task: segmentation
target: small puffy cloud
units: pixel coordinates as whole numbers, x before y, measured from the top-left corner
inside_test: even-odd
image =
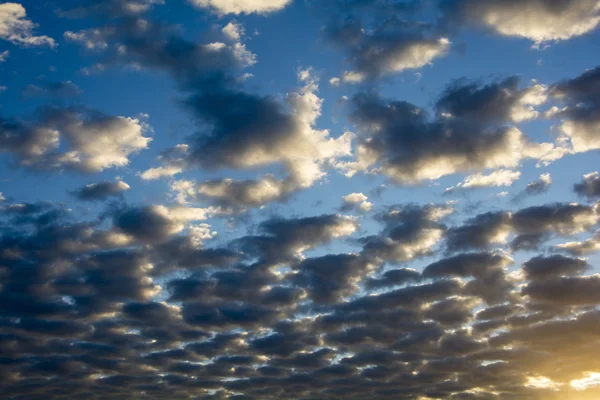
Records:
[[[158,158],[158,160],[164,164],[160,166],[148,169],[138,174],[142,180],[156,180],[165,177],[171,177],[182,172],[186,163],[186,158],[189,152],[189,146],[186,144],[179,144],[162,152]]]
[[[332,214],[294,219],[273,218],[262,223],[258,226],[259,235],[245,236],[236,241],[236,245],[245,253],[256,256],[263,260],[272,262],[293,257],[301,257],[303,252],[314,248],[320,244],[326,243],[334,239],[350,235],[356,231],[359,225],[357,219],[350,217]]]
[[[150,206],[132,207],[121,210],[115,214],[113,220],[114,226],[124,233],[138,240],[145,242],[160,242],[175,234],[179,233],[189,226],[189,222],[206,220],[210,216],[219,212],[215,209],[192,208],[180,206],[170,207],[159,205],[152,205]]]
[[[293,0],[187,0],[194,6],[202,8],[208,8],[218,14],[249,14],[253,13],[260,14],[264,14],[278,11],[286,7]]]
[[[528,196],[540,195],[548,191],[552,184],[552,179],[550,173],[545,173],[540,175],[538,179],[528,183],[526,187],[513,198],[513,202],[518,202],[522,200]]]
[[[255,180],[242,180],[236,181],[228,178],[201,183],[197,185],[194,195],[204,197],[210,199],[220,205],[227,207],[258,207],[266,203],[284,199],[286,195],[295,189],[294,185],[289,185],[289,182],[282,181],[270,176],[265,176],[264,178]]]
[[[341,78],[343,82],[351,84],[356,84],[362,82],[365,78],[364,74],[360,72],[350,71],[344,71]]]
[[[574,256],[582,256],[600,251],[600,231],[597,231],[593,236],[589,238],[582,241],[571,241],[558,244],[554,246],[555,250],[565,252]]]
[[[436,103],[436,108],[439,115],[456,118],[495,123],[509,121],[516,123],[537,118],[539,114],[535,107],[544,104],[547,99],[547,87],[537,83],[525,88],[520,88],[520,78],[513,76],[500,81],[485,85],[458,80],[447,87]]]
[[[340,78],[336,77],[334,77],[330,79],[329,82],[331,86],[335,86],[335,87],[339,86],[341,81]]]
[[[120,180],[115,182],[106,181],[98,183],[89,184],[75,191],[73,195],[80,200],[87,201],[92,201],[103,200],[110,197],[120,196],[124,192],[129,190],[130,186],[126,183]]]
[[[234,21],[230,22],[222,28],[222,32],[225,36],[227,38],[230,40],[235,41],[240,41],[245,32],[243,26]]]
[[[538,44],[543,42],[565,40],[582,35],[595,29],[600,22],[600,11],[596,0],[526,0],[522,1],[506,0],[460,0],[445,3],[445,11],[449,18],[464,21],[470,24],[489,27],[501,35],[527,38]]]
[[[345,210],[349,210],[354,209],[362,211],[370,211],[374,205],[372,203],[367,201],[368,197],[362,193],[352,193],[342,197],[343,204],[342,209]]]
[[[445,206],[438,206],[428,205],[422,206],[408,205],[397,208],[393,208],[378,218],[385,224],[385,229],[378,235],[369,236],[362,239],[363,247],[362,254],[370,259],[398,262],[411,260],[423,256],[428,255],[443,237],[446,229],[440,221],[453,212],[452,208]]]
[[[355,96],[352,101],[351,119],[359,129],[360,135],[355,154],[355,162],[337,164],[348,176],[358,171],[370,171],[387,175],[399,183],[414,183],[426,180],[433,180],[450,174],[480,170],[503,168],[514,168],[527,159],[545,159],[556,147],[551,143],[536,143],[531,141],[516,127],[483,124],[477,120],[458,118],[442,118],[431,119],[426,111],[412,104],[401,101],[387,101],[375,95],[362,93]]]
[[[36,24],[26,18],[26,11],[24,7],[17,3],[9,3],[0,3],[0,39],[6,40],[17,45],[26,46],[46,46],[53,47],[56,45],[55,40],[47,36],[35,36],[33,32]]]
[[[461,182],[455,186],[446,189],[446,192],[450,192],[462,189],[472,189],[486,187],[496,187],[511,186],[514,182],[520,178],[521,174],[519,171],[514,171],[503,169],[495,171],[488,174],[476,174],[468,176]]]
[[[584,175],[582,181],[573,185],[573,191],[579,195],[592,199],[600,197],[600,177],[599,172],[595,171]]]
[[[527,194],[531,195],[535,195],[545,193],[552,184],[552,179],[549,173],[544,174],[540,175],[539,179],[531,182],[528,184],[525,190]]]
[[[584,260],[580,259],[566,257],[559,255],[554,255],[549,257],[537,256],[524,263],[522,268],[526,278],[530,280],[544,280],[564,276],[578,275],[586,271],[591,267]]]
[[[7,50],[0,53],[0,63],[2,63],[6,61],[10,54],[11,53]]]
[[[396,18],[391,18],[380,24],[376,24],[372,29],[363,26],[361,21],[351,18],[338,23],[333,23],[326,26],[325,34],[328,39],[346,52],[348,62],[353,65],[354,69],[343,73],[341,80],[348,83],[359,83],[366,79],[372,79],[406,70],[420,68],[445,55],[449,50],[451,43],[446,37],[436,37],[423,26],[409,24]]]
[[[146,180],[154,180],[159,179],[163,177],[171,177],[183,171],[181,167],[174,166],[170,166],[162,166],[153,168],[143,171],[140,175],[141,179]]]
[[[0,151],[12,153],[19,164],[40,169],[56,169],[71,168],[87,172],[98,172],[108,168],[121,167],[128,164],[130,155],[148,147],[151,138],[143,136],[151,129],[146,123],[135,118],[116,116],[108,116],[92,110],[68,108],[70,109],[58,109],[42,110],[42,116],[35,121],[0,120]],[[58,147],[65,143],[65,150],[61,151]]]

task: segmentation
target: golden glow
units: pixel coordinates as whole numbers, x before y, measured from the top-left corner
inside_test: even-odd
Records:
[[[600,387],[600,373],[596,372],[586,372],[584,378],[576,380],[572,380],[569,385],[574,389],[580,391],[586,390],[592,388],[596,388]]]

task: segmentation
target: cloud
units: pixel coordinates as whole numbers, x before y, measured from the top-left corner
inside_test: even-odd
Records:
[[[245,33],[244,27],[240,24],[236,23],[237,22],[233,21],[225,25],[222,29],[223,34],[229,39],[233,41],[239,41]]]
[[[366,79],[373,79],[410,69],[418,69],[433,62],[434,60],[447,54],[451,45],[450,40],[444,37],[435,36],[426,26],[408,23],[396,17],[392,17],[384,21],[375,23],[373,27],[366,28],[359,18],[349,17],[341,21],[332,22],[325,27],[325,37],[335,45],[343,49],[347,55],[347,60],[356,69],[344,72],[341,78],[345,83],[358,83]]]
[[[600,197],[600,177],[598,172],[590,172],[592,173],[585,174],[582,181],[573,185],[573,191],[579,195],[586,197],[589,199]]]
[[[380,216],[381,221],[385,224],[384,230],[378,235],[369,236],[361,239],[363,246],[362,254],[370,259],[395,262],[408,261],[418,257],[429,255],[443,237],[446,227],[440,222],[454,211],[449,207],[429,205],[425,206],[405,205],[407,206],[392,209]]]
[[[467,176],[464,180],[453,187],[447,188],[445,192],[450,192],[462,189],[470,189],[486,187],[494,187],[511,186],[514,182],[520,178],[521,172],[502,169],[500,170],[494,171],[486,175],[484,174],[478,174]]]
[[[126,234],[140,241],[155,242],[162,241],[184,230],[190,222],[206,220],[211,215],[218,213],[218,210],[212,209],[189,208],[180,206],[170,207],[159,205],[153,205],[151,206],[131,207],[118,211],[114,216],[113,220],[114,226]]]
[[[21,4],[15,3],[4,3],[0,5],[0,39],[6,40],[14,44],[24,46],[44,46],[55,47],[56,43],[53,39],[47,36],[35,36],[33,32],[37,25],[30,20],[26,18],[26,10]]]
[[[460,226],[450,228],[446,235],[446,244],[449,251],[453,251],[469,249],[486,249],[493,245],[504,245],[512,235],[517,235],[513,238],[512,245],[514,250],[534,248],[554,235],[565,236],[581,233],[594,227],[600,220],[596,206],[587,206],[574,203],[556,203],[529,207],[513,212],[489,212],[472,217]]]
[[[104,181],[104,182],[89,184],[75,191],[73,195],[80,200],[87,201],[104,200],[110,197],[121,196],[123,192],[130,190],[130,186],[124,182],[119,180],[115,182]]]
[[[590,266],[583,260],[570,258],[559,255],[554,255],[549,257],[545,257],[541,256],[535,257],[524,263],[522,268],[527,278],[531,280],[543,280],[556,278],[562,276],[578,275],[588,270]]]
[[[240,78],[258,59],[245,44],[254,43],[237,21],[216,24],[203,40],[191,41],[187,27],[168,26],[151,20],[165,10],[161,0],[80,1],[75,9],[58,12],[60,17],[87,18],[70,24],[91,26],[69,36],[100,69],[139,67],[152,79],[166,76],[174,82],[175,100],[191,117],[184,136],[156,139],[155,162],[139,156],[121,179],[105,169],[132,164],[134,154],[149,147],[151,129],[144,113],[137,118],[108,115],[83,107],[41,107],[29,116],[0,120],[0,150],[28,169],[7,174],[0,196],[0,377],[3,395],[13,399],[106,398],[353,400],[364,399],[599,399],[595,371],[600,371],[600,280],[591,254],[599,250],[600,205],[593,198],[594,173],[578,179],[573,191],[585,197],[584,204],[561,202],[502,209],[503,202],[482,204],[479,215],[457,201],[432,204],[417,185],[387,192],[376,209],[368,200],[380,194],[385,178],[412,184],[460,173],[458,189],[514,184],[522,164],[544,164],[576,150],[560,129],[564,122],[593,120],[597,101],[595,71],[549,86],[512,77],[491,82],[455,81],[432,98],[431,110],[366,92],[338,105],[348,107],[355,134],[320,128],[321,111],[327,115],[314,70],[298,69],[298,88],[268,95],[263,88],[249,90]],[[347,27],[341,47],[349,57],[368,48],[382,51],[383,58],[366,67],[341,67],[357,74],[364,91],[378,79],[394,73],[385,63],[412,45],[454,34],[443,26],[414,21],[437,19],[437,2],[383,0],[331,0],[311,9],[325,14],[325,33],[333,27]],[[339,194],[325,177],[335,168],[374,175],[351,180],[359,186]],[[537,143],[522,132],[557,123],[557,143]],[[103,175],[73,184],[65,198],[60,185],[68,169]],[[531,195],[545,192],[552,182],[548,173],[516,192]],[[483,0],[480,5],[526,7],[530,1]],[[340,213],[320,213],[330,202],[310,206],[324,192]],[[40,171],[44,182],[29,188],[32,180],[20,175]],[[42,76],[31,82],[43,91],[53,91]],[[294,193],[319,184],[324,186],[292,201]],[[144,182],[142,190],[124,183],[134,175]],[[44,201],[14,201],[21,194]],[[204,6],[221,16],[215,1]],[[357,216],[345,216],[343,210],[357,211]]]
[[[6,61],[10,54],[11,53],[7,50],[0,53],[0,63],[2,63]]]
[[[224,207],[242,208],[251,207],[258,207],[270,202],[277,201],[285,199],[288,195],[296,189],[292,182],[279,180],[270,176],[266,176],[262,179],[252,180],[242,180],[236,181],[227,178],[219,180],[207,181],[200,184],[196,184],[192,182],[193,187],[189,192],[192,197],[196,198],[200,196],[211,200]]]
[[[415,183],[425,180],[433,180],[451,174],[478,170],[515,167],[528,158],[543,159],[555,149],[553,143],[535,143],[530,140],[516,127],[483,125],[478,121],[440,117],[435,119],[430,119],[426,111],[410,103],[399,101],[387,101],[374,94],[361,93],[355,96],[352,101],[351,118],[360,130],[361,134],[356,151],[354,162],[339,164],[340,168],[350,175],[358,171],[370,171],[385,174],[398,183]]]
[[[545,173],[540,175],[538,179],[528,183],[526,187],[521,191],[513,198],[513,202],[520,202],[528,196],[535,196],[543,194],[547,192],[550,188],[552,184],[552,179],[550,173]]]
[[[358,229],[358,223],[356,219],[333,214],[296,219],[275,218],[262,222],[258,228],[262,235],[252,235],[243,237],[235,242],[243,252],[269,262],[300,256],[303,252],[313,248],[319,244],[326,243],[334,239],[350,235]]]
[[[478,83],[471,83],[464,80],[458,80],[447,87],[436,103],[436,107],[438,114],[448,117],[486,122],[498,122],[511,121],[515,123],[537,118],[540,113],[534,108],[543,104],[547,101],[547,87],[538,83],[521,89],[519,77],[513,76],[487,85],[482,85]]]
[[[570,0],[557,2],[552,0],[528,0],[524,1],[504,0],[461,0],[459,1],[449,1],[444,4],[443,9],[451,20],[463,21],[469,24],[488,27],[502,35],[526,38],[538,44],[543,42],[565,40],[582,35],[595,29],[600,22],[596,0]]]
[[[362,193],[352,193],[342,197],[343,204],[342,207],[343,210],[350,210],[355,209],[358,211],[370,211],[374,205],[372,203],[367,201],[368,197]]]
[[[105,115],[94,110],[69,108],[50,108],[40,110],[40,118],[29,121],[9,120],[0,120],[0,151],[11,153],[20,165],[40,169],[75,169],[84,172],[97,172],[110,168],[126,166],[129,162],[129,156],[148,147],[151,138],[144,136],[150,129],[149,125],[135,118]],[[66,149],[61,151],[64,142]]]
[[[582,256],[591,253],[593,253],[600,250],[600,232],[597,231],[593,236],[589,238],[582,241],[571,241],[558,244],[554,246],[556,250],[565,252],[572,255],[577,256]]]
[[[600,138],[597,133],[600,122],[598,118],[598,111],[600,107],[600,93],[597,88],[600,80],[600,66],[586,71],[578,77],[558,83],[552,86],[551,91],[552,96],[566,105],[563,109],[553,108],[549,116],[561,119],[561,124],[557,127],[562,134],[562,138],[565,142],[564,146],[570,151],[576,153],[584,152],[600,148]]]
[[[531,195],[535,195],[545,193],[548,189],[552,183],[551,175],[548,173],[540,175],[539,179],[528,183],[528,184],[525,190],[527,194]]]
[[[290,175],[290,180],[297,188],[306,188],[326,174],[322,170],[322,164],[350,154],[350,136],[346,134],[333,139],[327,130],[319,130],[312,127],[321,113],[322,100],[316,95],[316,83],[311,76],[300,74],[300,79],[304,84],[300,91],[289,93],[286,97],[288,109],[284,105],[269,97],[259,97],[239,92],[206,93],[191,97],[188,103],[199,117],[212,124],[212,130],[209,135],[198,135],[191,147],[189,162],[210,169],[222,167],[235,168],[248,168],[280,163],[285,165]],[[237,107],[225,106],[236,103]]]
[[[208,8],[218,14],[252,14],[250,13],[265,14],[281,10],[291,3],[291,0],[188,0],[193,6],[204,8]]]
[[[325,168],[339,157],[351,155],[351,135],[347,133],[333,138],[329,132],[314,127],[321,113],[323,100],[317,96],[318,82],[310,69],[300,70],[298,76],[301,86],[298,90],[288,93],[283,102],[273,96],[253,94],[243,90],[232,74],[235,69],[256,63],[255,56],[239,41],[227,44],[219,42],[204,44],[193,43],[173,32],[173,28],[163,26],[139,19],[125,19],[115,26],[109,26],[100,30],[103,41],[118,41],[120,50],[113,54],[114,61],[127,64],[133,62],[170,73],[180,86],[185,98],[181,101],[197,123],[198,130],[187,138],[187,142],[166,151],[160,159],[166,164],[141,173],[142,179],[156,179],[162,176],[171,176],[185,169],[198,167],[209,170],[226,169],[246,169],[281,164],[289,174],[283,179],[266,178],[234,183],[225,180],[203,184],[201,194],[214,199],[217,204],[235,203],[235,197],[227,197],[226,190],[235,190],[241,207],[254,206],[255,198],[262,197],[267,201],[281,200],[290,193],[309,187],[326,175]],[[259,197],[254,193],[275,186],[277,193]],[[95,34],[99,30],[86,30],[81,35]]]

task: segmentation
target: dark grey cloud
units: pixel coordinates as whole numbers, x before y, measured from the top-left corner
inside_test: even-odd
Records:
[[[90,184],[89,184],[75,191],[73,195],[80,200],[87,201],[104,200],[110,197],[117,197],[122,195],[122,193],[130,189],[129,185],[122,181],[112,182],[108,181]]]
[[[402,285],[411,282],[417,282],[421,280],[421,274],[413,269],[401,268],[403,269],[395,269],[387,271],[379,278],[370,278],[366,283],[366,287],[369,289],[375,289],[388,287],[392,287],[398,285]]]
[[[511,246],[513,250],[534,250],[546,241],[554,236],[567,236],[586,231],[596,226],[600,220],[597,205],[584,205],[573,203],[556,203],[529,207],[513,212],[490,212],[478,215],[466,221],[462,225],[448,229],[446,236],[446,244],[449,252],[472,249],[485,249],[495,246],[502,246],[513,236]]]
[[[554,255],[549,257],[545,257],[539,256],[531,259],[524,264],[523,265],[523,270],[527,278],[531,280],[542,280],[564,276],[578,275],[586,271],[590,267],[585,260],[572,258],[559,255]]]
[[[358,255],[341,254],[335,255],[329,255],[317,258],[311,258],[304,260],[296,267],[298,274],[293,277],[293,281],[302,287],[306,287],[313,302],[317,304],[327,304],[339,302],[343,298],[355,293],[359,290],[358,284],[362,281],[367,274],[375,268],[375,265],[371,264],[369,260]]]
[[[592,172],[584,176],[582,181],[573,185],[573,191],[579,195],[587,198],[592,199],[600,197],[600,177],[597,172]]]
[[[430,118],[426,110],[404,101],[388,101],[373,93],[360,93],[351,100],[351,119],[357,126],[361,133],[358,143],[355,161],[340,166],[349,174],[374,168],[399,183],[413,183],[457,173],[497,168],[518,166],[521,161],[531,158],[542,159],[555,148],[551,143],[534,143],[515,127],[499,124],[482,123],[478,118],[449,118],[442,116]]]
[[[507,279],[506,267],[512,264],[512,259],[501,254],[489,253],[466,253],[450,257],[433,263],[426,267],[423,273],[423,277],[427,278],[444,277],[471,277],[476,278],[465,284],[464,293],[480,297],[490,304],[501,302],[508,299],[510,292],[513,288],[513,284]]]
[[[394,262],[410,261],[415,258],[430,254],[443,236],[446,228],[442,223],[443,218],[454,211],[450,207],[430,205],[419,206],[413,205],[407,205],[400,207],[394,207],[377,217],[384,225],[384,230],[378,235],[366,237],[361,239],[363,246],[362,254],[370,259]]]
[[[258,227],[258,232],[262,234],[242,237],[234,243],[240,250],[247,254],[269,262],[284,260],[299,255],[304,251],[311,249],[320,244],[326,243],[334,239],[350,235],[359,227],[356,219],[333,214],[295,219],[273,218],[263,222]]]
[[[524,120],[536,118],[538,114],[534,107],[546,101],[546,88],[539,84],[521,88],[519,77],[513,76],[500,81],[484,85],[469,82],[464,79],[456,81],[447,87],[436,103],[437,112],[448,117],[452,117],[485,122],[502,122],[507,121],[520,122]]]

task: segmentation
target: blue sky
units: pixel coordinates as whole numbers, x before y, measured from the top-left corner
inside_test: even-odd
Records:
[[[0,373],[0,384],[11,398],[151,398],[352,399],[365,397],[415,399],[594,399],[600,392],[600,368],[589,355],[600,339],[593,331],[599,320],[600,178],[597,172],[600,146],[600,3],[596,0],[330,0],[18,0],[0,3],[0,304],[0,341],[14,344],[5,359],[15,372]],[[91,347],[111,345],[115,354],[100,361]],[[30,344],[32,338],[47,344],[48,352]],[[364,315],[372,303],[373,321]],[[496,372],[503,382],[484,377]],[[73,388],[65,397],[60,385]],[[301,356],[314,361],[304,367]]]

